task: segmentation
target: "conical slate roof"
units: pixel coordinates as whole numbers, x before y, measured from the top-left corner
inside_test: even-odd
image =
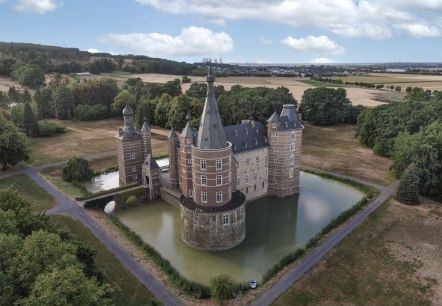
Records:
[[[213,85],[215,78],[211,73],[211,69],[209,67],[209,72],[207,77],[208,87],[207,94],[200,124],[196,146],[202,149],[219,149],[227,147],[226,137],[220,116],[215,96],[214,89],[214,85]]]
[[[148,121],[144,121],[143,125],[141,129],[141,132],[149,132],[151,129],[148,123],[146,122]]]
[[[168,137],[169,138],[177,138],[178,136],[174,130],[173,128],[172,128]]]
[[[280,122],[280,117],[277,113],[276,110],[272,115],[267,121],[268,122],[275,123]]]
[[[129,104],[126,104],[125,108],[123,110],[123,116],[132,116],[134,115],[134,111],[133,110],[130,106]]]
[[[191,121],[188,121],[185,127],[182,131],[180,135],[180,137],[189,138],[194,138],[195,134],[195,132],[193,128],[191,127],[190,122]]]
[[[156,169],[160,168],[156,161],[155,160],[150,153],[146,157],[145,161],[144,161],[147,166],[149,166],[150,169]]]

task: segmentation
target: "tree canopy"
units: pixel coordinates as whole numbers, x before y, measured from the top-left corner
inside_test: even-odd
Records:
[[[0,162],[4,171],[8,165],[14,165],[23,160],[27,160],[29,158],[26,146],[26,137],[12,122],[8,121],[0,115]]]
[[[78,182],[85,181],[91,179],[93,175],[93,171],[90,167],[89,161],[82,158],[77,157],[73,157],[69,159],[65,167],[63,167],[63,180],[73,182]]]

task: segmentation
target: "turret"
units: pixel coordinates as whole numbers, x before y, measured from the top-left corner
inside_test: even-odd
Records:
[[[146,118],[144,118],[144,122],[142,127],[141,130],[141,134],[143,142],[143,153],[144,159],[146,158],[148,154],[152,154],[151,137],[151,129],[148,123]]]
[[[179,154],[179,183],[181,191],[185,197],[193,197],[192,171],[192,149],[196,135],[195,130],[191,127],[190,122],[191,118],[189,114],[186,118],[188,120],[185,127],[182,131],[179,138],[180,147]]]
[[[168,137],[169,149],[169,165],[170,183],[170,187],[173,189],[178,189],[179,187],[178,178],[179,172],[178,161],[179,163],[178,155],[179,145],[179,141],[178,136],[174,130],[172,128]]]

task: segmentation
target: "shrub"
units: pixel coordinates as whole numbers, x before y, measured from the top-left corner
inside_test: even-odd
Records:
[[[42,137],[51,137],[60,134],[64,133],[66,130],[66,128],[64,127],[51,122],[39,122],[39,136]]]
[[[209,283],[210,285],[210,289],[212,297],[215,301],[217,301],[221,302],[225,300],[230,299],[234,297],[235,291],[236,288],[235,283],[231,276],[230,276],[226,274],[222,274],[220,275],[215,277],[211,279]]]
[[[419,179],[414,170],[409,170],[404,173],[401,178],[399,186],[395,197],[400,203],[411,205],[415,205],[419,204]]]
[[[122,204],[126,204],[126,203],[130,197],[134,196],[134,197],[138,198],[144,195],[145,189],[144,191],[144,186],[138,186],[140,187],[136,188],[130,190],[122,191],[119,195],[118,203],[121,205]]]
[[[90,167],[89,161],[82,158],[77,157],[73,157],[68,161],[66,166],[63,169],[63,180],[71,182],[79,182],[88,180],[93,177],[93,171]]]

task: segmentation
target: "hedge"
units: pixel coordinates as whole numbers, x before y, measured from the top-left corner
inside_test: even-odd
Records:
[[[79,197],[76,197],[75,200],[79,201],[83,201],[112,193],[116,192],[117,191],[124,190],[135,187],[138,184],[136,183],[131,183],[123,186],[121,186],[107,190],[105,190],[94,193]]]

